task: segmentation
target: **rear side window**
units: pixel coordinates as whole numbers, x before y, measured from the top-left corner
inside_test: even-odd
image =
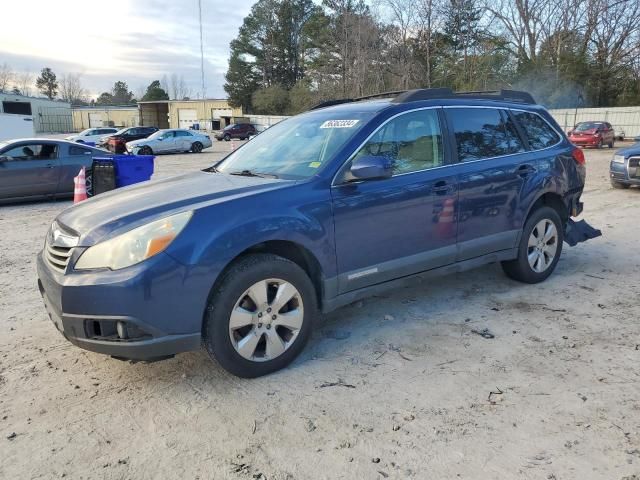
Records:
[[[505,112],[498,109],[482,108],[452,108],[446,110],[452,124],[455,137],[459,162],[464,162],[507,155],[526,151],[516,131]]]
[[[532,149],[536,150],[546,148],[557,144],[560,140],[559,136],[543,118],[536,114],[519,111],[513,111],[512,113],[527,135],[529,143]]]
[[[91,154],[91,150],[87,148],[83,147],[75,146],[70,146],[69,149],[69,154],[73,156],[78,155],[87,155]]]

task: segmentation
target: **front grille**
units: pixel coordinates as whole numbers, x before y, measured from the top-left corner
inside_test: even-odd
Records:
[[[65,271],[69,261],[72,252],[72,248],[67,247],[53,246],[49,245],[47,241],[45,248],[45,257],[49,265],[53,268],[61,272]]]
[[[78,243],[78,237],[65,231],[54,221],[46,237],[44,251],[44,257],[49,265],[54,269],[64,273],[69,262],[73,249]]]

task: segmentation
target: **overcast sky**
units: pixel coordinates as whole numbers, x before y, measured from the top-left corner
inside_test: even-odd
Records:
[[[30,70],[37,73],[45,66],[51,67],[56,74],[80,73],[85,87],[95,96],[104,91],[109,91],[116,80],[124,80],[134,92],[165,74],[182,74],[195,95],[201,91],[200,70],[200,54],[197,0],[37,0],[3,1],[0,10],[3,21],[0,30],[0,64],[6,62],[16,71]],[[233,39],[255,0],[202,0],[206,96],[212,98],[226,97],[223,87],[229,52],[229,43]]]

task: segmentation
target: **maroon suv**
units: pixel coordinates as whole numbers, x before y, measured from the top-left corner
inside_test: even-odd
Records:
[[[250,136],[258,134],[257,133],[255,126],[251,124],[230,124],[221,131],[215,134],[215,138],[220,141],[221,140],[228,141],[232,139],[238,139],[243,140],[248,139]]]

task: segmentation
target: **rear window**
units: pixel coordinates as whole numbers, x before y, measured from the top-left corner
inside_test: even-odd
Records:
[[[526,151],[514,127],[510,122],[506,113],[498,109],[482,108],[452,108],[447,110],[447,115],[451,120],[455,136],[459,162],[463,162],[502,156]]]
[[[514,111],[512,112],[518,122],[525,132],[528,138],[529,143],[532,149],[536,150],[546,148],[555,145],[560,141],[560,137],[544,119],[538,115],[530,112]]]

